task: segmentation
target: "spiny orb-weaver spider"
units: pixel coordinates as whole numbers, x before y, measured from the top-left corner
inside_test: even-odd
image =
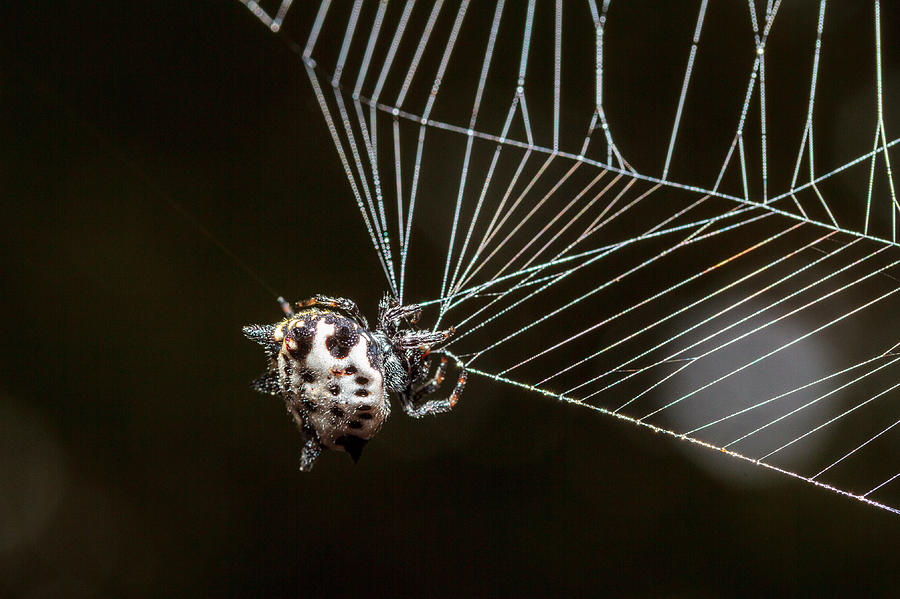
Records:
[[[467,374],[461,363],[457,386],[448,398],[425,399],[440,387],[446,373],[447,357],[443,356],[433,376],[429,379],[431,346],[450,338],[454,329],[430,332],[414,328],[422,309],[417,305],[401,306],[392,296],[386,295],[380,302],[376,327],[372,331],[354,301],[317,295],[292,307],[282,298],[278,298],[286,318],[272,325],[252,325],[242,328],[245,335],[262,346],[268,358],[268,371],[251,385],[260,392],[281,397],[305,439],[301,454],[300,471],[309,471],[323,449],[344,450],[357,462],[365,444],[378,432],[390,413],[389,392],[397,396],[404,411],[412,417],[448,412],[454,407],[465,386]]]

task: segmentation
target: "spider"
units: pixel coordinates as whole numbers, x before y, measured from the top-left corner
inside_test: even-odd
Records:
[[[417,329],[415,325],[421,312],[419,305],[402,306],[388,294],[380,301],[376,327],[372,330],[352,300],[321,295],[296,303],[294,308],[282,298],[278,298],[286,317],[281,321],[270,325],[252,325],[242,328],[245,335],[262,346],[268,358],[268,371],[250,385],[259,392],[281,397],[304,438],[300,462],[300,471],[309,471],[323,449],[344,450],[357,462],[367,442],[377,433],[390,413],[389,393],[394,393],[406,413],[415,418],[451,411],[465,387],[468,372],[461,366],[456,388],[449,397],[437,399],[427,397],[439,389],[445,377],[448,359],[444,355],[430,380],[430,347],[449,338],[454,329],[433,332]]]

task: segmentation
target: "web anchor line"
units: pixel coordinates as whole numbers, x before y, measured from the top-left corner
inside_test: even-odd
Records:
[[[802,481],[837,494],[895,514],[900,516],[900,509],[878,502],[867,497],[880,487],[892,481],[896,476],[886,481],[862,495],[853,493],[816,480],[814,476],[810,477],[799,474],[722,447],[641,420],[566,396],[474,368],[468,367],[468,372],[485,378],[517,387],[563,402],[583,407],[631,424],[640,427],[646,428],[655,433],[661,433],[676,439],[685,441],[694,445],[718,452],[729,456]]]

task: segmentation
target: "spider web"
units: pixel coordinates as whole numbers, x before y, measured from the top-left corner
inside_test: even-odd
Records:
[[[891,22],[878,3],[787,5],[777,0],[719,7],[698,0],[686,16],[683,7],[640,7],[606,1],[472,4],[443,2],[322,3],[307,15],[284,0],[278,5],[241,0],[273,32],[294,26],[306,37],[298,52],[390,290],[401,300],[419,301],[434,311],[434,327],[456,327],[449,349],[472,373],[586,407],[759,465],[898,514],[900,503],[900,434],[898,304],[897,200],[890,166],[899,138],[890,138],[885,122],[885,75],[882,24]]]

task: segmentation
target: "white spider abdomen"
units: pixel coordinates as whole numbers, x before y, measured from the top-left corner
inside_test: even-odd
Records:
[[[382,355],[377,343],[368,332],[352,320],[336,313],[311,310],[298,313],[280,324],[274,336],[283,339],[276,361],[280,388],[291,412],[308,427],[313,428],[323,448],[348,450],[351,445],[367,441],[376,434],[389,414],[389,409],[381,367]]]

